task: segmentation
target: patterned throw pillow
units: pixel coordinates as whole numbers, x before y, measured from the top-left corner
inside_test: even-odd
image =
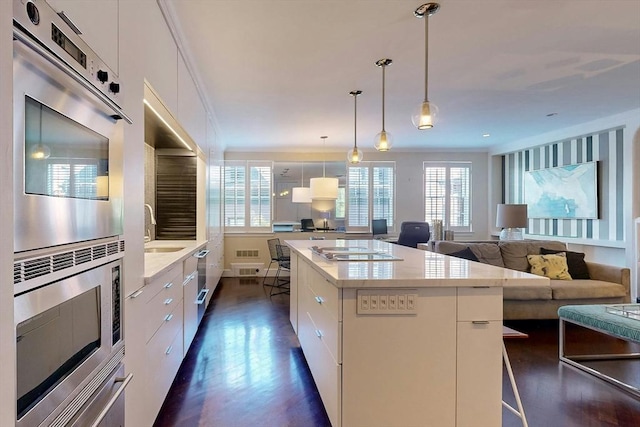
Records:
[[[547,277],[551,279],[568,280],[573,280],[568,271],[568,267],[565,252],[561,252],[553,255],[527,255],[528,261],[531,267],[530,272],[537,275]]]

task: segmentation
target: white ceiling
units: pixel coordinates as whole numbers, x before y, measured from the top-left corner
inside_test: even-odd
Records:
[[[354,104],[349,92],[358,88],[364,92],[358,99],[357,138],[359,147],[372,151],[373,138],[381,129],[381,69],[373,64],[382,57],[394,60],[386,71],[386,130],[394,135],[396,149],[440,148],[481,148],[502,144],[640,107],[640,0],[442,0],[440,11],[429,19],[429,99],[440,107],[440,120],[433,130],[417,131],[410,120],[412,109],[422,101],[424,93],[424,21],[414,17],[413,12],[423,1],[391,0],[167,0],[184,43],[197,69],[213,109],[223,144],[230,150],[310,151],[321,147],[320,135],[329,135],[326,148],[343,147],[345,152],[354,142]]]

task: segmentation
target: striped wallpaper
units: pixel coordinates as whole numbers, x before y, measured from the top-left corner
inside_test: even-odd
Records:
[[[502,156],[503,184],[502,199],[504,203],[524,203],[523,182],[524,172],[528,171],[593,161],[598,161],[598,193],[599,219],[530,219],[527,233],[532,234],[565,237],[587,238],[591,239],[620,241],[624,240],[623,203],[623,131],[623,127],[609,129],[596,133],[555,142],[508,154]]]

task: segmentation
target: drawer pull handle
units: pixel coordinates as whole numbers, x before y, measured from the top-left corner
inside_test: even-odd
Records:
[[[322,338],[323,336],[321,331],[319,330],[315,330],[315,332],[318,338]]]
[[[477,289],[488,289],[491,287],[489,286],[472,286],[472,288]]]
[[[172,303],[173,299],[174,298],[169,298],[165,300],[164,303],[166,305],[168,305]]]
[[[173,285],[173,283],[171,282],[167,283],[164,286],[164,288],[168,288],[167,289],[172,287]]]
[[[170,346],[166,349],[165,354],[168,355],[171,353],[171,352],[173,348],[173,346]]]
[[[140,289],[134,292],[134,293],[130,295],[130,298],[136,298],[142,294],[144,290]]]
[[[486,320],[476,320],[471,322],[473,323],[471,324],[480,324],[484,325],[485,324],[489,324],[490,322]]]
[[[165,316],[164,320],[166,321],[170,321],[172,319],[173,315],[174,314],[169,314]]]
[[[316,300],[318,304],[322,304],[325,300],[321,297],[320,296],[316,296],[315,299]]]

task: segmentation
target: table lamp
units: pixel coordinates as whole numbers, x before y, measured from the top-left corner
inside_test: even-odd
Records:
[[[527,204],[498,204],[497,206],[496,227],[502,228],[500,235],[500,240],[523,240],[523,228],[526,228],[528,219],[527,214]]]

